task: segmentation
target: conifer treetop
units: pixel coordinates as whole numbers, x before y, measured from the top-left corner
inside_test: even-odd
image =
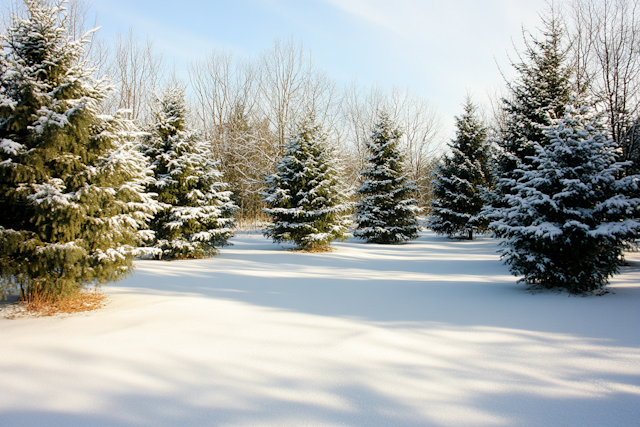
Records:
[[[567,63],[568,47],[565,42],[566,30],[556,6],[552,3],[547,13],[541,16],[543,26],[541,39],[523,34],[526,46],[524,55],[518,54],[520,62],[511,62],[517,73],[517,78],[512,82],[507,82],[511,94],[510,99],[503,99],[507,120],[496,141],[502,153],[501,168],[508,171],[517,167],[517,163],[529,164],[528,156],[536,154],[531,142],[546,144],[549,140],[545,128],[552,124],[552,120],[564,117],[564,106],[571,102],[572,90],[571,78],[572,70]]]
[[[515,192],[514,186],[522,174],[520,171],[531,166],[531,157],[536,154],[535,144],[549,144],[549,138],[545,130],[553,121],[564,117],[565,106],[572,101],[572,69],[567,63],[568,48],[565,39],[565,28],[555,4],[551,3],[548,13],[541,16],[543,24],[542,39],[524,34],[526,46],[525,53],[519,55],[520,63],[511,63],[518,73],[514,82],[508,82],[510,97],[504,100],[503,108],[506,119],[492,140],[495,144],[495,152],[494,173],[500,177],[492,194],[487,194],[488,208],[503,206],[505,202],[503,195]]]

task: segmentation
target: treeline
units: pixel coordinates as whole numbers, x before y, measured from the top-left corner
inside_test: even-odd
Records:
[[[315,63],[309,50],[292,39],[278,41],[255,58],[240,57],[229,51],[217,50],[188,65],[187,91],[191,122],[211,144],[226,181],[230,185],[239,208],[238,217],[249,220],[261,215],[263,206],[259,194],[265,174],[273,172],[288,135],[308,111],[314,110],[318,120],[337,143],[345,166],[345,181],[355,186],[359,185],[358,173],[365,165],[366,141],[379,110],[385,108],[403,132],[399,147],[405,159],[405,169],[418,188],[417,197],[421,205],[429,209],[431,194],[431,174],[443,140],[438,113],[427,99],[400,88],[363,87],[354,82],[342,87]],[[608,128],[627,159],[631,159],[639,144],[638,119],[640,68],[640,4],[635,0],[568,0],[551,4],[554,23],[563,34],[557,41],[572,74],[571,83],[576,93],[591,97],[600,112],[605,114]],[[113,113],[119,109],[127,109],[138,124],[147,125],[155,93],[177,80],[176,73],[164,61],[160,50],[150,39],[142,39],[131,29],[110,42],[97,36],[87,49],[87,55],[97,68],[97,77],[107,76],[116,88],[102,105],[105,112]],[[515,93],[507,81],[503,93],[491,95],[491,110],[481,114],[490,128],[497,130],[505,126],[507,111],[502,99],[511,100]],[[70,18],[69,32],[76,40],[90,28],[89,4],[81,0],[71,0],[68,6]],[[536,53],[536,37],[524,29],[525,50],[516,53],[516,58],[524,59]],[[523,72],[524,61],[517,60],[512,64],[518,72]]]
[[[401,243],[418,237],[417,213],[430,213],[429,225],[438,233],[454,237],[490,232],[503,239],[503,258],[528,284],[566,288],[573,292],[603,288],[623,259],[623,250],[633,246],[640,226],[638,222],[639,91],[640,0],[583,0],[551,5],[542,16],[541,34],[524,33],[525,48],[513,63],[517,78],[507,83],[504,96],[493,104],[493,116],[485,118],[470,98],[465,102],[449,152],[437,158],[439,131],[437,113],[425,99],[399,89],[363,88],[354,83],[342,88],[314,63],[310,53],[292,40],[279,41],[256,58],[246,59],[220,50],[188,65],[188,82],[182,82],[164,66],[151,41],[140,42],[131,31],[108,45],[86,34],[87,4],[26,0],[6,21],[0,63],[0,203],[4,209],[0,231],[3,290],[20,288],[23,298],[55,299],[75,294],[83,285],[117,280],[130,272],[132,257],[145,251],[160,257],[183,258],[213,255],[230,237],[234,223],[270,217],[271,224],[264,232],[276,241],[292,241],[302,249],[325,250],[332,240],[347,237],[351,214],[355,210],[355,236],[373,243]]]

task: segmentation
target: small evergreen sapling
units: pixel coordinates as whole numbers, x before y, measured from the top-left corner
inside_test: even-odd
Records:
[[[365,240],[370,243],[395,244],[412,240],[418,237],[419,228],[416,215],[421,211],[412,195],[418,190],[413,182],[408,180],[403,167],[403,160],[398,147],[399,141],[402,134],[394,125],[388,114],[383,112],[378,115],[378,121],[371,136],[367,142],[367,147],[371,155],[366,159],[368,163],[367,169],[361,172],[363,179],[363,184],[357,191],[363,198],[356,206],[355,222],[358,226],[354,233],[355,237]]]
[[[283,155],[277,165],[276,172],[267,177],[264,202],[269,206],[263,210],[271,217],[273,224],[267,227],[264,234],[277,242],[291,241],[301,250],[322,250],[327,248],[334,239],[342,240],[350,236],[348,229],[352,204],[346,201],[348,196],[339,181],[339,171],[336,165],[335,152],[321,126],[315,123],[315,118],[311,116],[299,124],[297,133],[289,138]]]
[[[85,285],[103,283],[124,278],[132,269],[132,258],[143,237],[152,236],[145,228],[148,221],[159,208],[159,204],[144,189],[151,179],[144,158],[133,142],[134,125],[118,116],[99,115],[99,105],[110,89],[105,82],[92,79],[93,70],[83,60],[83,45],[89,42],[86,37],[73,42],[65,29],[68,22],[61,2],[52,5],[40,0],[25,0],[26,17],[16,17],[2,38],[4,49],[0,56],[0,204],[2,211],[0,218],[0,283],[8,293],[19,287],[23,299],[51,301],[73,296]]]
[[[495,211],[496,220],[489,225],[497,235],[504,238],[501,254],[515,275],[524,275],[523,282],[550,288],[562,288],[574,293],[598,290],[606,286],[610,277],[618,272],[618,266],[623,256],[623,251],[633,245],[640,229],[640,223],[632,218],[637,217],[640,199],[628,197],[629,192],[637,189],[640,176],[623,176],[623,170],[627,163],[615,162],[621,152],[605,133],[597,118],[591,118],[586,108],[575,110],[568,106],[566,115],[546,130],[551,142],[545,146],[535,142],[536,153],[531,159],[532,165],[521,170],[522,177],[514,188],[515,193],[507,196],[508,206]]]
[[[456,118],[457,132],[457,138],[449,144],[452,153],[446,156],[437,164],[434,172],[432,209],[428,225],[437,234],[445,234],[449,236],[462,235],[472,241],[474,232],[485,232],[489,222],[482,212],[484,204],[483,196],[485,191],[491,187],[491,175],[489,167],[489,146],[487,142],[487,130],[477,116],[475,107],[469,98],[464,106],[464,113],[462,117]]]
[[[158,201],[167,205],[164,210],[155,215],[150,228],[156,232],[155,248],[158,256],[170,258],[200,258],[216,254],[218,247],[224,246],[232,235],[234,220],[232,216],[236,209],[230,198],[232,193],[225,190],[227,184],[221,182],[222,173],[218,169],[208,145],[198,134],[188,129],[186,122],[187,112],[184,97],[184,89],[179,86],[170,86],[158,97],[153,113],[154,121],[149,130],[149,135],[142,144],[142,148],[154,169],[156,181],[148,188],[158,194]]]

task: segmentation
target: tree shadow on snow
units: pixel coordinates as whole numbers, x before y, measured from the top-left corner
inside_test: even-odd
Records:
[[[178,356],[168,348],[158,354],[159,364],[155,359],[144,361],[126,353],[118,357],[85,349],[75,352],[43,347],[38,355],[45,360],[65,360],[64,368],[56,372],[18,365],[13,367],[27,373],[29,383],[48,381],[53,392],[40,403],[44,406],[49,399],[67,403],[66,408],[33,410],[9,409],[1,411],[2,426],[93,426],[97,427],[168,426],[383,426],[398,425],[410,427],[465,425],[474,426],[514,425],[539,426],[634,426],[640,414],[636,393],[604,388],[596,392],[588,388],[605,370],[587,372],[585,377],[571,378],[571,367],[550,367],[548,361],[541,360],[524,369],[514,360],[498,351],[493,360],[500,369],[490,369],[485,362],[474,358],[466,360],[430,353],[432,367],[394,361],[379,361],[373,366],[343,363],[330,366],[318,359],[284,361],[265,355],[255,357],[252,364],[244,360],[221,365],[183,355]],[[273,372],[274,363],[304,370],[315,370],[322,380],[311,380]],[[117,366],[119,375],[106,383],[96,367],[102,364]],[[521,348],[515,350],[526,351],[526,343],[520,343]],[[84,374],[79,387],[76,377]],[[636,386],[640,378],[630,378]]]
[[[426,321],[462,326],[485,326],[579,335],[608,340],[618,340],[621,345],[640,345],[640,336],[636,328],[612,328],[612,323],[603,319],[619,318],[636,325],[640,324],[640,274],[639,263],[632,260],[629,266],[622,267],[622,274],[614,279],[613,293],[600,297],[579,297],[557,292],[531,293],[513,277],[499,259],[495,239],[481,237],[473,241],[453,241],[427,233],[417,240],[403,245],[372,245],[353,240],[334,244],[337,251],[319,254],[290,252],[258,235],[241,235],[233,240],[234,245],[212,259],[166,262],[150,261],[139,262],[133,277],[114,286],[130,287],[141,293],[172,292],[176,294],[197,294],[208,297],[239,301],[255,305],[324,316],[358,318],[365,321],[386,323],[390,327],[422,327]],[[589,314],[576,318],[575,311]]]

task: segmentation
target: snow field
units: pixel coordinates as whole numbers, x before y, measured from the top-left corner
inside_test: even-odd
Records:
[[[555,426],[639,426],[640,413],[640,255],[630,254],[630,265],[612,281],[612,293],[599,297],[577,297],[551,292],[531,294],[499,263],[495,239],[453,242],[426,232],[416,241],[399,246],[369,245],[353,240],[335,244],[335,252],[312,254],[289,252],[254,233],[243,232],[231,240],[235,246],[224,248],[219,256],[204,260],[163,262],[139,261],[133,277],[104,288],[111,300],[104,310],[64,317],[0,319],[0,426]]]

